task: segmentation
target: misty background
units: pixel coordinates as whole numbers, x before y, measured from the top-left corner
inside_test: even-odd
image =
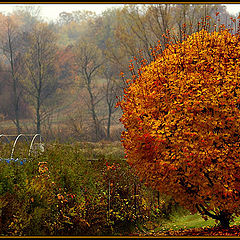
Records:
[[[135,57],[139,59],[143,56],[149,64],[153,59],[151,49],[159,43],[164,47],[169,43],[166,36],[171,36],[174,42],[183,41],[185,34],[189,35],[199,30],[199,24],[206,16],[210,17],[211,31],[223,24],[236,30],[238,22],[238,4],[30,4],[0,4],[0,125],[1,133],[7,134],[32,133],[40,133],[48,140],[58,139],[62,141],[84,141],[119,140],[123,129],[119,121],[122,111],[114,106],[123,94],[127,79],[131,77],[129,66],[130,60]],[[124,78],[120,75],[124,72]]]

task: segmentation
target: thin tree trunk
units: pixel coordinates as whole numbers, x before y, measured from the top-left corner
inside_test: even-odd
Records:
[[[110,109],[109,110],[108,118],[107,127],[107,139],[110,139],[110,131],[111,121],[111,117],[112,113]]]
[[[87,87],[90,98],[90,102],[91,106],[90,105],[92,116],[93,121],[95,130],[95,141],[98,141],[99,139],[99,130],[97,117],[96,113],[95,108],[93,97],[92,91],[90,86],[89,85],[88,83],[88,87]]]
[[[37,133],[40,134],[41,134],[41,117],[40,112],[41,100],[42,84],[42,76],[41,72],[42,68],[41,59],[41,47],[39,42],[37,42],[37,48],[38,70],[38,81],[39,79],[38,85],[38,89],[37,104],[36,114],[37,120]]]
[[[41,125],[40,110],[40,97],[38,97],[37,101],[36,116],[37,124],[36,122],[37,126],[37,133],[40,134],[41,134]]]
[[[14,66],[13,52],[11,40],[11,37],[8,31],[8,43],[10,55],[10,59],[11,73],[13,85],[13,89],[14,99],[13,105],[14,103],[15,120],[14,122],[16,126],[18,134],[20,134],[21,131],[19,119],[19,100],[17,94],[17,81],[15,77]]]

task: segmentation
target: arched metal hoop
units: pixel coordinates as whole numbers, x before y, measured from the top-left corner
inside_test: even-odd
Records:
[[[13,145],[11,154],[10,159],[14,158],[13,157],[14,152],[15,148],[17,142],[20,137],[24,137],[27,142],[28,142],[28,141],[25,135],[23,134],[19,134],[16,138]]]
[[[28,156],[30,156],[32,151],[33,145],[35,140],[39,135],[39,143],[41,146],[42,142],[42,136],[39,134],[35,134],[32,139],[31,142],[29,150],[29,152]]]
[[[0,140],[3,136],[8,142],[9,144],[10,142],[6,135],[2,134],[0,134]]]
[[[37,138],[39,137],[39,149],[42,151],[44,151],[44,146],[42,145],[43,137],[39,134],[28,134],[10,135],[0,134],[0,143],[4,137],[9,145],[10,145],[12,141],[10,140],[13,136],[14,138],[14,142],[12,146],[11,151],[10,159],[13,159],[14,152],[19,139],[22,138],[24,138],[27,143],[30,144],[29,150],[28,152],[28,156],[26,156],[26,158],[31,156],[31,154],[33,151],[33,147],[35,143]],[[0,158],[1,160],[1,155]]]

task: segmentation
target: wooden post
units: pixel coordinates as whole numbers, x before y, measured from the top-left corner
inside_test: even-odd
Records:
[[[2,208],[0,208],[0,234],[2,231]]]
[[[111,191],[110,181],[109,179],[108,186],[108,222],[110,219],[110,206],[111,194],[110,190]]]
[[[134,180],[134,204],[135,212],[135,216],[137,216],[136,213],[136,197],[137,191],[136,187],[136,183]]]

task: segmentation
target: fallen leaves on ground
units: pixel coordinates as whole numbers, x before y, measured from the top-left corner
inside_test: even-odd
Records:
[[[194,228],[190,229],[170,230],[155,232],[149,232],[146,234],[141,234],[139,235],[160,236],[240,236],[240,226],[238,226],[234,225],[227,229],[224,229],[218,226],[214,227]]]

